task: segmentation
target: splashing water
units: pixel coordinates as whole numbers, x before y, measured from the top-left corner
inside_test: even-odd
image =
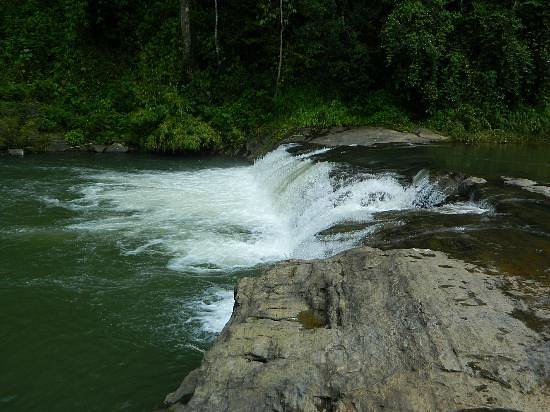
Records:
[[[202,330],[209,333],[215,333],[220,332],[228,321],[232,311],[234,302],[233,291],[223,290],[218,289],[213,291],[208,291],[205,297],[191,302],[188,306],[196,314],[188,319],[187,323],[198,322],[202,325]]]
[[[171,270],[197,276],[229,273],[262,264],[292,258],[309,259],[326,257],[355,246],[371,231],[376,230],[376,224],[364,229],[330,235],[321,233],[337,224],[373,222],[376,212],[432,207],[442,201],[444,195],[424,177],[417,179],[411,184],[403,184],[398,176],[387,173],[375,175],[363,172],[348,173],[343,166],[324,161],[316,161],[315,157],[330,149],[323,149],[295,156],[289,152],[290,146],[281,146],[252,165],[180,171],[123,172],[88,170],[81,171],[89,183],[73,188],[79,198],[63,202],[48,198],[41,199],[45,203],[81,212],[79,220],[70,225],[70,230],[116,234],[121,252],[126,255],[159,254],[166,256],[166,265]],[[232,293],[217,291],[193,303],[196,315],[192,319],[201,323],[205,331],[218,332],[228,319],[232,308]]]
[[[71,225],[71,229],[101,232],[118,231],[122,235],[120,245],[123,253],[128,255],[159,251],[169,257],[168,267],[173,270],[191,273],[224,272],[289,258],[322,258],[339,252],[355,245],[364,234],[360,233],[343,240],[342,236],[319,238],[318,233],[339,223],[371,221],[375,212],[430,206],[440,201],[442,195],[425,179],[409,186],[402,185],[395,176],[362,174],[349,176],[338,174],[338,167],[333,163],[313,161],[314,156],[328,150],[324,149],[293,157],[284,146],[272,152],[251,166],[209,169],[187,172],[163,172],[131,173],[105,172],[88,176],[96,183],[77,188],[81,197],[71,202],[69,207],[86,212],[82,221]],[[102,213],[95,219],[94,212],[100,209]]]

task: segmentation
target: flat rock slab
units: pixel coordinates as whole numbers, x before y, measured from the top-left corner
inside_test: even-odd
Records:
[[[314,261],[291,261],[273,266],[263,276],[242,279],[236,289],[236,301],[231,319],[212,348],[206,353],[202,366],[187,377],[178,390],[166,398],[170,409],[180,411],[424,411],[447,410],[512,410],[535,411],[550,410],[550,346],[543,336],[513,316],[517,302],[498,288],[501,277],[488,275],[475,266],[448,258],[444,253],[415,249],[386,251],[363,247],[348,251],[329,259]]]
[[[348,145],[371,146],[381,144],[392,144],[396,143],[407,144],[424,144],[445,141],[450,138],[435,133],[425,129],[418,129],[415,133],[401,132],[384,128],[366,127],[360,127],[347,130],[336,130],[322,136],[313,138],[308,142],[328,146],[344,146]]]
[[[540,185],[536,182],[528,179],[508,177],[502,176],[502,178],[506,184],[517,186],[525,190],[545,196],[550,198],[550,186]]]

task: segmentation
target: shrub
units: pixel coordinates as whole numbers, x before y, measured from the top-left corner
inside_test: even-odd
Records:
[[[220,135],[211,126],[197,118],[187,114],[179,116],[168,116],[160,125],[158,129],[147,138],[145,146],[148,150],[173,153],[188,151],[192,152],[216,150],[220,149],[221,143]]]
[[[19,127],[19,121],[18,117],[12,116],[4,116],[0,118],[0,146],[7,146],[15,143],[17,138]]]
[[[77,146],[81,145],[85,143],[85,138],[84,133],[80,130],[72,130],[68,132],[67,132],[64,137],[66,142],[71,146]]]

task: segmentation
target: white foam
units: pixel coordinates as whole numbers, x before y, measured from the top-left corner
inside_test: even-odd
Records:
[[[493,208],[488,204],[484,202],[479,202],[469,201],[467,202],[458,202],[446,204],[436,208],[431,209],[432,211],[443,214],[485,214],[493,212]]]
[[[188,322],[199,322],[202,330],[209,333],[219,333],[230,319],[234,303],[233,291],[218,289],[220,290],[211,291],[205,295],[202,299],[191,302],[189,306],[195,313],[194,317],[189,318]]]
[[[429,196],[422,196],[423,185],[405,187],[393,175],[362,175],[345,178],[335,177],[336,165],[328,162],[314,162],[312,158],[329,150],[325,148],[295,156],[288,153],[288,147],[281,147],[250,166],[183,171],[127,173],[108,171],[90,171],[86,178],[96,182],[73,188],[81,196],[74,201],[57,203],[54,199],[45,199],[49,203],[81,211],[84,216],[69,229],[116,235],[123,253],[133,255],[155,251],[166,254],[168,269],[190,273],[222,273],[289,258],[321,258],[354,246],[361,238],[361,233],[355,233],[344,239],[337,237],[317,237],[318,233],[338,223],[370,221],[374,212],[414,207],[420,197],[429,202]]]
[[[72,188],[79,198],[71,201],[60,201],[45,197],[41,200],[50,206],[63,207],[79,212],[79,218],[68,229],[114,237],[124,255],[159,253],[166,256],[166,268],[195,276],[224,274],[261,264],[291,258],[309,259],[326,257],[357,245],[363,237],[377,229],[377,225],[371,224],[365,229],[332,235],[321,235],[323,231],[339,224],[372,222],[374,212],[430,207],[439,203],[443,195],[424,177],[418,177],[413,184],[404,184],[397,176],[390,174],[345,173],[338,165],[324,161],[315,161],[314,157],[330,150],[325,148],[294,156],[288,152],[289,146],[283,146],[268,154],[253,165],[233,167],[196,169],[185,171],[157,171],[127,172],[78,169],[88,183]],[[233,304],[232,292],[218,290],[211,301],[194,302],[195,312],[193,319],[199,321],[205,331],[218,332],[229,318]],[[470,208],[468,213],[476,213],[475,208]],[[441,207],[438,212],[447,213]]]

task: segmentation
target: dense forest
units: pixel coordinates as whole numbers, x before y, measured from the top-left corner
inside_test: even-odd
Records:
[[[330,126],[375,125],[409,129],[423,125],[463,139],[545,138],[550,134],[550,5],[547,0],[103,0],[0,0],[0,146],[44,146],[48,140],[62,135],[71,145],[120,141],[155,152],[210,151],[239,152],[248,141],[279,138],[301,127],[320,129]]]

